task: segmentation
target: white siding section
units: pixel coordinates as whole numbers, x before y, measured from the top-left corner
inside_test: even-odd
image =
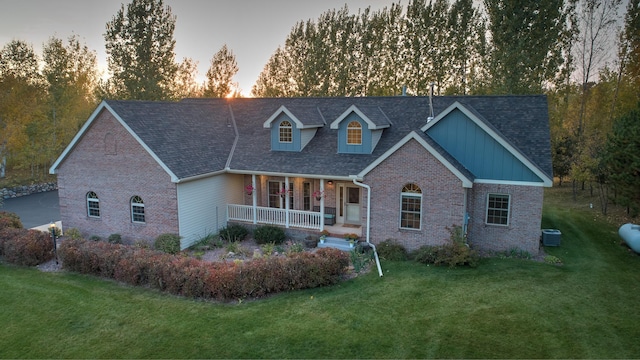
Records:
[[[317,128],[312,128],[310,129],[302,129],[300,130],[301,136],[301,151],[308,144],[315,135],[317,130]]]
[[[208,234],[216,234],[219,229],[226,226],[227,203],[241,204],[243,200],[243,177],[239,175],[222,174],[213,177],[177,184],[178,208],[179,234],[182,238],[181,249],[187,248]]]

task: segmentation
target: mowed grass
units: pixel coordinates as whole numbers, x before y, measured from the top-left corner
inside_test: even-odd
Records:
[[[564,262],[562,266],[517,259],[484,259],[476,269],[428,267],[410,262],[383,262],[384,278],[379,278],[376,271],[332,287],[277,295],[263,300],[223,304],[179,298],[153,291],[70,273],[42,273],[35,269],[0,265],[0,358],[636,358],[640,357],[640,310],[640,257],[621,245],[616,226],[597,216],[596,210],[564,204],[562,189],[549,189],[544,210],[543,228],[559,228],[563,233],[561,247],[544,249]]]

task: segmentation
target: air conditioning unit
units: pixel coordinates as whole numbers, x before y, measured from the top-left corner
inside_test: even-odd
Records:
[[[561,233],[559,230],[555,229],[543,229],[542,232],[542,242],[544,246],[560,246],[561,238]]]

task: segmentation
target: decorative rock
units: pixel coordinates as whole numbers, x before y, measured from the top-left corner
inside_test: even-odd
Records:
[[[36,193],[46,192],[50,191],[57,190],[57,182],[47,183],[35,184],[27,186],[20,186],[9,188],[4,188],[0,189],[0,195],[4,199],[15,198],[30,195]]]

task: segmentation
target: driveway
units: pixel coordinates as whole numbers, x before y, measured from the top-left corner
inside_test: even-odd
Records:
[[[0,211],[6,211],[16,213],[20,218],[25,228],[35,228],[43,225],[47,226],[52,222],[58,222],[60,218],[58,191],[51,191],[14,198],[4,200],[4,205],[0,207]]]

